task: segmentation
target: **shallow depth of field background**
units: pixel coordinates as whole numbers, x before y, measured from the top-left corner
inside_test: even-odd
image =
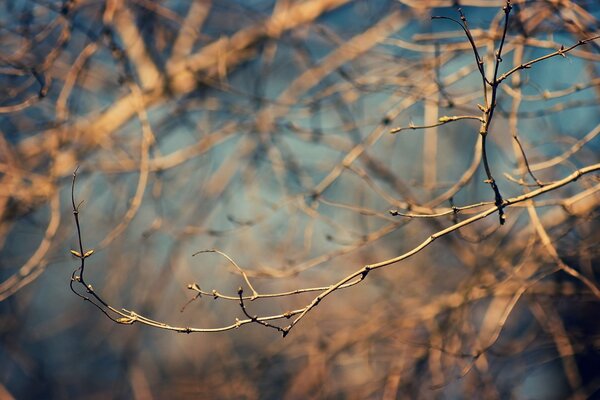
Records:
[[[188,284],[234,296],[244,280],[222,256],[196,251],[218,248],[240,264],[261,294],[330,285],[364,265],[398,256],[452,223],[452,215],[425,219],[390,216],[389,209],[411,212],[407,204],[446,207],[494,200],[481,165],[455,194],[452,189],[477,156],[478,121],[458,121],[432,129],[388,133],[394,127],[429,124],[446,115],[480,115],[481,82],[468,41],[458,25],[431,16],[459,17],[451,1],[245,0],[78,2],[0,1],[0,397],[31,398],[217,398],[261,399],[348,398],[512,398],[535,399],[585,398],[600,394],[598,300],[588,285],[559,269],[534,228],[526,207],[507,208],[508,223],[500,228],[497,214],[444,237],[410,259],[370,274],[361,284],[331,294],[286,336],[254,323],[223,333],[181,334],[134,324],[117,325],[69,291],[69,278],[79,262],[69,251],[78,247],[70,200],[72,171],[79,165],[77,188],[84,246],[96,252],[86,260],[88,281],[113,307],[129,309],[173,325],[209,328],[228,325],[244,317],[237,302],[202,296],[181,309],[194,295]],[[592,133],[599,124],[600,45],[597,41],[519,72],[502,83],[488,147],[491,166],[505,199],[536,189],[507,179],[503,174],[533,182],[519,171],[519,156],[511,136],[516,130],[538,178],[548,183],[599,160],[600,142]],[[599,33],[600,7],[593,2],[514,1],[500,72]],[[531,203],[563,262],[595,286],[598,276],[598,174],[580,179]],[[464,1],[467,21],[490,72],[503,24],[502,0]],[[246,302],[251,314],[272,315],[306,306],[315,293]],[[582,193],[587,195],[570,210],[561,201]],[[575,147],[577,152],[546,167],[543,163]],[[135,106],[137,92],[143,99],[142,111]]]

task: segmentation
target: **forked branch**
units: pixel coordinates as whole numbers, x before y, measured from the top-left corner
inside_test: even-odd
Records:
[[[83,299],[92,303],[108,317],[115,322],[128,325],[136,322],[156,328],[185,333],[202,332],[221,332],[238,328],[245,324],[256,323],[274,329],[282,333],[284,337],[312,310],[326,297],[339,289],[351,287],[363,281],[371,271],[390,266],[411,257],[420,252],[439,238],[483,219],[499,211],[500,207],[505,208],[531,199],[559,188],[577,180],[584,175],[592,173],[600,170],[600,164],[594,164],[577,170],[564,178],[553,183],[522,195],[503,200],[501,205],[496,204],[471,217],[456,223],[429,236],[417,246],[399,256],[371,264],[366,265],[327,287],[299,289],[294,291],[268,294],[260,294],[250,284],[248,278],[241,268],[227,255],[219,251],[212,250],[226,257],[242,274],[248,285],[252,287],[252,296],[243,297],[243,290],[240,286],[237,292],[237,297],[221,295],[214,291],[210,293],[216,298],[221,298],[239,301],[240,307],[243,313],[247,318],[242,320],[237,319],[232,324],[216,328],[198,328],[175,326],[146,317],[134,311],[114,307],[102,298],[84,278],[85,266],[85,260],[93,254],[93,250],[84,251],[80,220],[80,207],[81,203],[77,204],[74,193],[77,174],[74,170],[71,191],[71,196],[73,212],[77,234],[78,249],[70,252],[80,260],[79,267],[73,272],[71,280],[71,290]],[[256,316],[249,313],[245,304],[245,300],[255,300],[261,298],[283,297],[317,291],[321,291],[312,301],[302,308],[279,314],[264,316]],[[270,323],[273,321],[294,318],[288,326],[283,327]],[[202,291],[196,283],[187,286],[199,294],[210,294]],[[84,293],[77,292],[77,287],[83,287]]]

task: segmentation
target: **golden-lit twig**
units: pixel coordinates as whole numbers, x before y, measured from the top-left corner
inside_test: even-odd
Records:
[[[547,192],[557,189],[565,185],[578,179],[583,175],[600,170],[600,164],[595,164],[579,169],[566,177],[553,183],[533,191],[508,199],[504,199],[502,205],[496,205],[482,212],[431,235],[420,244],[402,255],[379,262],[367,265],[342,279],[314,298],[312,302],[298,315],[286,329],[285,335],[311,310],[315,307],[326,297],[351,280],[359,276],[366,276],[370,271],[388,266],[399,262],[415,255],[439,238],[468,225],[485,218],[494,213],[499,211],[500,207],[505,208],[513,204],[522,202],[536,197]]]
[[[498,84],[504,80],[517,71],[530,68],[533,65],[537,63],[553,57],[560,56],[565,57],[565,54],[576,48],[580,46],[596,40],[600,38],[600,35],[596,35],[585,39],[580,40],[574,44],[569,47],[565,48],[563,46],[558,50],[552,53],[547,54],[519,65],[515,67],[503,74],[498,78]]]
[[[206,250],[202,250],[197,252],[191,255],[194,256],[205,253],[216,253],[222,256],[228,260],[230,264],[231,264],[239,271],[247,285],[248,285],[252,292],[252,296],[250,300],[256,299],[259,295],[251,283],[246,273],[230,256],[223,252],[217,249],[210,249]]]
[[[198,332],[220,332],[237,328],[245,324],[269,321],[297,316],[286,328],[274,327],[282,332],[285,337],[296,324],[310,311],[314,308],[326,297],[338,289],[356,284],[364,279],[370,271],[392,265],[415,255],[439,238],[482,219],[498,211],[499,207],[495,205],[482,212],[431,235],[419,245],[399,256],[375,263],[367,265],[328,287],[317,296],[308,305],[301,309],[285,313],[263,317],[253,317],[242,321],[238,320],[234,324],[218,328],[197,328],[174,326],[148,318],[135,312],[124,309],[119,310],[111,306],[96,293],[91,284],[86,283],[84,276],[85,268],[85,260],[93,254],[93,250],[84,251],[83,241],[81,237],[81,229],[79,219],[79,207],[75,201],[75,181],[77,174],[77,169],[73,174],[73,179],[71,191],[73,211],[77,232],[79,250],[70,251],[80,260],[80,265],[73,273],[71,281],[71,288],[77,295],[93,304],[112,320],[122,324],[131,324],[137,322],[158,328],[187,333]],[[528,200],[550,191],[555,190],[578,179],[583,175],[600,170],[600,164],[595,164],[578,170],[566,177],[549,185],[519,196],[504,200],[503,207],[509,207],[514,204]],[[78,293],[75,288],[76,283],[82,285],[90,296]],[[244,298],[238,290],[238,299],[243,304]],[[256,292],[253,290],[253,295],[250,299],[254,298]]]
[[[439,118],[439,122],[434,124],[428,125],[418,125],[410,124],[409,126],[396,128],[390,130],[390,133],[395,134],[405,130],[414,130],[431,128],[441,126],[451,122],[462,120],[475,120],[483,122],[482,118],[478,116],[466,115],[460,116],[443,116]]]

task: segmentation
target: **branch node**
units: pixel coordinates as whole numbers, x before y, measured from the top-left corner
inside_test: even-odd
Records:
[[[369,265],[366,265],[363,269],[362,273],[361,274],[361,279],[364,279],[372,269],[373,268]]]

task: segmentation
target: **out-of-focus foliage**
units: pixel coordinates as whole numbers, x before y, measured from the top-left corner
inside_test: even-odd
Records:
[[[513,1],[505,35],[506,2],[497,0],[432,1],[306,0],[87,1],[19,0],[0,2],[0,395],[21,398],[235,398],[258,399],[353,398],[588,398],[599,394],[598,260],[600,41],[590,40],[600,32],[600,7],[593,1]],[[69,290],[69,279],[82,260],[77,257],[91,248],[95,252],[85,259],[85,283],[121,315],[118,325]],[[218,328],[246,320],[239,328],[217,333],[180,334],[134,317],[139,314],[173,327]],[[493,119],[486,134],[485,155],[505,204],[496,199],[483,164],[481,125],[492,107]],[[460,25],[459,3],[489,83],[498,83],[495,104],[491,85],[484,83],[470,43]],[[71,201],[72,172],[79,166],[75,192],[80,218],[83,250],[79,246]],[[290,313],[291,317],[268,320],[282,329],[301,316],[287,337],[251,319]],[[349,275],[356,277],[353,287],[327,289]],[[263,295],[320,287],[317,291],[271,297]],[[391,265],[361,275],[361,267],[387,262]],[[256,300],[237,301],[239,287]],[[497,75],[494,70],[499,43],[503,44]],[[505,225],[498,221],[498,204],[506,215]],[[468,222],[486,209],[490,215]]]

